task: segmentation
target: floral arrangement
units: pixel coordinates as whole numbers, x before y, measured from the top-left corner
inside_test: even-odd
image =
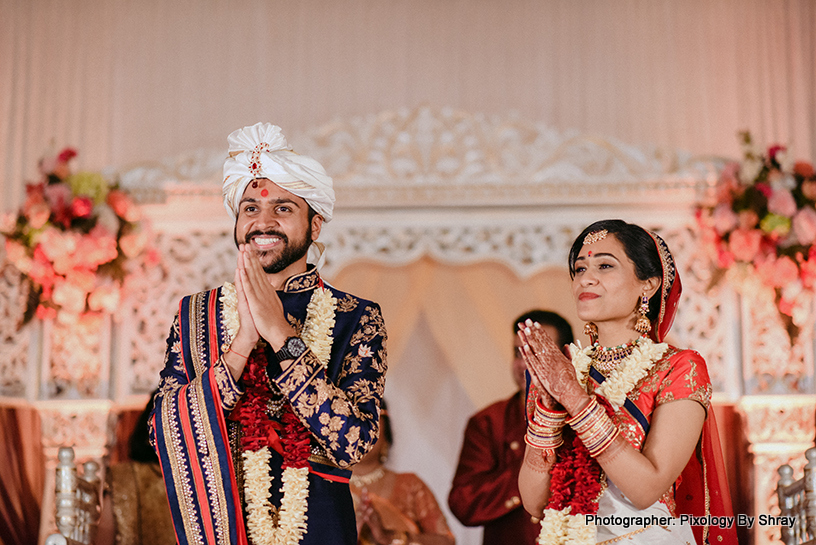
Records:
[[[158,263],[158,252],[149,245],[150,234],[141,221],[140,211],[126,193],[96,172],[71,173],[70,162],[78,153],[67,147],[57,155],[39,161],[40,181],[26,185],[26,200],[19,211],[5,214],[0,218],[0,234],[4,235],[7,259],[30,281],[29,301],[23,320],[23,324],[35,315],[42,319],[56,319],[61,323],[73,323],[88,313],[111,313],[119,306],[124,281],[130,265],[138,258],[144,258],[150,263]]]
[[[750,133],[744,131],[741,135],[744,157],[742,161],[727,164],[721,173],[715,190],[716,202],[698,207],[697,216],[704,240],[716,269],[711,286],[727,275],[738,290],[749,291],[751,279],[756,279],[774,289],[777,307],[785,321],[792,340],[810,317],[816,279],[816,177],[812,163],[794,162],[784,146],[774,145],[763,151],[755,145]]]

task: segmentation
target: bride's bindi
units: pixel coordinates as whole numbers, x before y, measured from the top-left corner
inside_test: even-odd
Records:
[[[267,189],[263,189],[261,192],[261,196],[263,197],[267,197],[269,193]]]

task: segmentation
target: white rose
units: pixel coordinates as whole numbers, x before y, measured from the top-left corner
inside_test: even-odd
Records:
[[[742,183],[746,185],[752,184],[756,179],[765,164],[760,160],[751,158],[745,160],[740,167],[739,178]]]

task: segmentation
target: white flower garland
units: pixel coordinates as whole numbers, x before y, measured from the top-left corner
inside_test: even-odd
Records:
[[[269,447],[264,447],[256,451],[243,451],[242,456],[244,461],[245,481],[244,489],[247,506],[247,527],[254,545],[296,545],[301,539],[307,528],[308,488],[308,468],[285,468],[282,475],[282,497],[278,526],[274,525],[274,507],[269,500],[269,487],[271,480],[269,473],[269,464],[271,457]]]
[[[606,398],[615,409],[619,409],[624,403],[628,394],[663,355],[668,348],[668,344],[664,343],[655,344],[650,338],[639,338],[631,354],[622,360],[601,385],[594,392]],[[595,345],[583,348],[578,345],[572,344],[569,348],[578,379],[584,387],[588,379],[592,359],[591,355],[596,349]]]
[[[569,514],[571,508],[567,507],[562,510],[548,509],[544,510],[544,518],[541,522],[541,530],[537,542],[542,545],[579,545],[595,543],[596,533],[596,527],[594,523],[586,523],[583,515],[573,516]]]
[[[269,447],[264,447],[256,451],[246,451],[242,453],[245,475],[244,489],[247,506],[247,528],[253,543],[257,545],[298,545],[307,527],[308,492],[308,468],[285,468],[282,473],[282,486],[280,490],[283,494],[277,526],[274,520],[274,508],[269,498],[269,490],[273,479],[269,472],[270,452]],[[301,336],[306,345],[311,349],[323,367],[327,367],[331,352],[337,301],[328,289],[317,286],[307,307],[307,313]],[[237,309],[237,292],[233,283],[225,282],[220,298],[224,324],[230,339],[234,339],[240,325]]]
[[[328,366],[333,341],[332,334],[335,323],[335,313],[337,301],[332,295],[329,289],[321,287],[316,287],[307,307],[307,316],[301,334],[303,340],[320,362],[324,369]]]

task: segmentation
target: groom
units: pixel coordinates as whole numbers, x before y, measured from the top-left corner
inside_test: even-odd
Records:
[[[322,280],[315,266],[306,262],[311,247],[322,253],[318,240],[323,223],[331,220],[334,201],[332,180],[317,161],[292,151],[278,126],[260,123],[233,132],[229,137],[229,156],[224,165],[224,203],[235,222],[235,238],[239,254],[233,283],[182,298],[170,332],[160,386],[151,419],[153,442],[160,458],[178,543],[237,544],[253,543],[356,544],[354,511],[348,484],[352,466],[366,454],[377,440],[380,406],[386,373],[385,328],[378,304],[339,291]]]

